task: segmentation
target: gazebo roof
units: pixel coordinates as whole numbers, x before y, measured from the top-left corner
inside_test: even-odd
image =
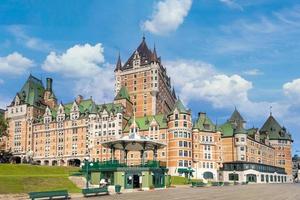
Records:
[[[103,147],[109,148],[113,148],[122,150],[135,151],[139,151],[143,150],[147,151],[151,150],[164,148],[166,145],[166,144],[159,142],[151,140],[147,137],[141,136],[135,133],[133,133],[127,136],[123,136],[122,138],[116,140],[104,142],[102,143]]]

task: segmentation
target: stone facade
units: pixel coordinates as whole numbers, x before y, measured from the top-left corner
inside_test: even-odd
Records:
[[[79,95],[74,101],[66,104],[58,103],[53,90],[51,77],[46,79],[46,87],[44,87],[42,81],[30,75],[22,88],[16,95],[11,104],[6,108],[5,115],[9,122],[8,136],[1,139],[7,150],[11,150],[15,156],[15,162],[21,162],[31,159],[38,163],[45,165],[79,165],[85,159],[96,161],[105,161],[113,158],[110,149],[102,147],[101,143],[119,138],[135,131],[140,135],[165,143],[166,147],[158,151],[158,160],[165,161],[171,175],[185,175],[182,169],[189,169],[195,178],[216,180],[229,175],[224,170],[224,164],[232,162],[257,163],[258,164],[283,168],[288,176],[292,175],[291,147],[293,140],[284,127],[280,126],[272,114],[261,128],[245,128],[245,121],[236,108],[231,117],[224,124],[218,125],[211,120],[205,113],[201,112],[193,122],[191,110],[186,109],[171,86],[166,70],[162,65],[161,58],[157,56],[156,49],[152,51],[148,48],[144,37],[142,42],[123,66],[119,55],[115,70],[115,97],[112,102],[104,104],[97,104],[92,98],[86,99]],[[133,165],[140,164],[140,152],[130,152],[127,157],[128,163]],[[153,159],[153,152],[146,152],[144,157],[149,160]],[[121,159],[125,156],[117,151],[114,159]],[[223,174],[218,173],[223,170]]]

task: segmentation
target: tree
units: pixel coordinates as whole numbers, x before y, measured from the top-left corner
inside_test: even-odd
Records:
[[[13,153],[12,155],[11,151],[0,150],[0,163],[7,163],[11,162],[13,158]]]
[[[2,118],[0,115],[0,137],[5,136],[7,136],[7,132],[8,124],[6,119],[2,116]]]

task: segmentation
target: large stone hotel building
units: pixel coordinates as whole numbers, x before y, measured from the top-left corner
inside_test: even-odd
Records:
[[[9,121],[8,136],[0,139],[6,150],[11,150],[15,157],[15,162],[24,162],[32,159],[37,163],[44,165],[79,165],[85,159],[96,161],[103,161],[111,159],[111,153],[109,149],[102,147],[100,143],[120,138],[133,132],[136,132],[151,139],[166,143],[166,147],[158,152],[158,159],[166,162],[170,175],[183,175],[189,172],[196,178],[229,181],[267,183],[288,182],[292,181],[292,162],[291,149],[293,140],[285,127],[281,126],[271,114],[261,128],[254,128],[246,129],[245,121],[236,108],[230,117],[223,125],[215,125],[205,112],[199,112],[197,119],[192,120],[191,110],[187,109],[176,95],[161,59],[156,53],[156,49],[149,50],[144,37],[141,43],[123,65],[119,56],[115,70],[115,98],[111,103],[97,104],[92,98],[84,99],[80,94],[74,102],[59,104],[52,87],[52,78],[47,78],[45,87],[41,80],[31,75],[20,90],[5,111],[5,118]],[[127,155],[128,162],[133,165],[140,163],[140,152],[134,152]],[[146,152],[144,156],[150,160],[154,155],[150,152]],[[116,152],[116,159],[122,159],[122,152]]]

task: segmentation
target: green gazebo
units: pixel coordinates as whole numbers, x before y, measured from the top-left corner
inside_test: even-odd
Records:
[[[166,145],[162,143],[155,141],[149,139],[149,138],[141,136],[135,133],[133,133],[128,136],[125,136],[119,139],[102,143],[103,147],[110,148],[112,153],[110,160],[101,162],[90,162],[86,161],[82,167],[82,171],[87,173],[88,178],[92,184],[99,184],[101,179],[105,179],[109,185],[120,185],[124,189],[140,189],[147,190],[151,188],[164,188],[169,180],[169,176],[167,174],[168,170],[166,167],[166,163],[157,160],[157,150],[165,147]],[[129,151],[139,151],[141,156],[141,163],[138,165],[127,165],[127,156]],[[145,161],[144,155],[146,151],[153,151],[154,160]],[[115,160],[115,151],[117,150],[123,151],[123,160]]]

